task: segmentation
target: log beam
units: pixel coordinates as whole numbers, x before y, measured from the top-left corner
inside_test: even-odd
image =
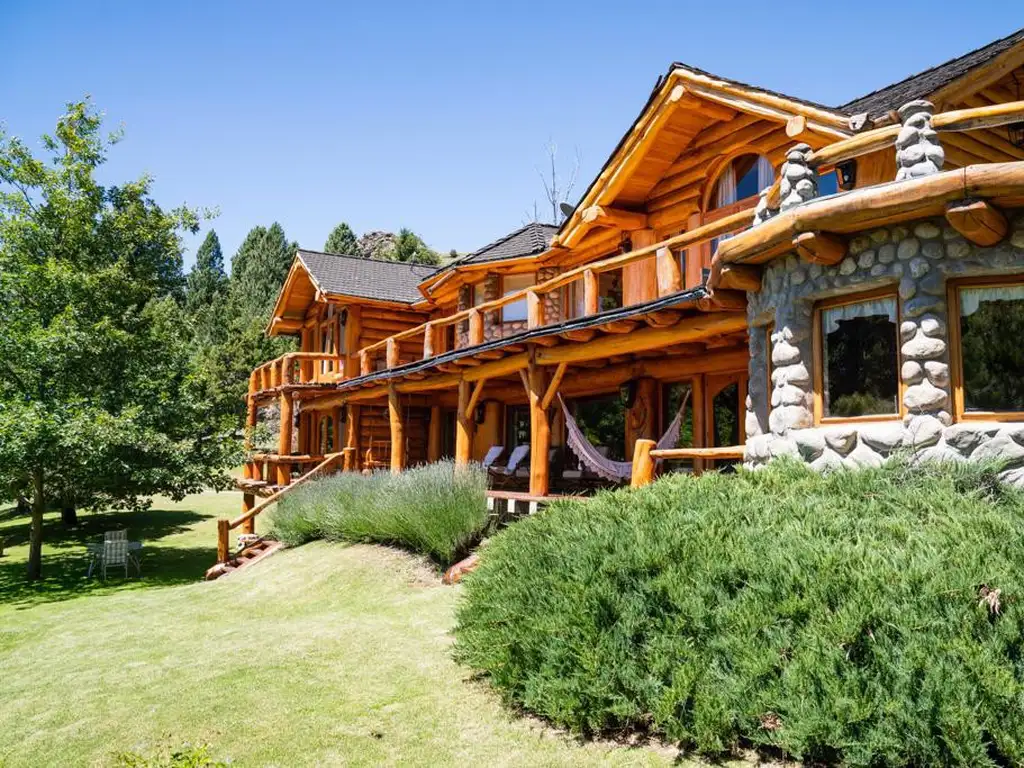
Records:
[[[720,288],[739,290],[747,292],[756,292],[761,290],[761,269],[755,266],[745,265],[730,265],[722,268],[718,284]]]
[[[546,390],[543,397],[541,406],[545,411],[550,407],[558,391],[558,389],[567,370],[567,363],[562,363],[558,365]]]
[[[483,380],[478,381],[473,388],[471,395],[466,407],[468,412],[472,414],[480,400],[486,381],[482,379]]]
[[[982,247],[994,246],[1005,238],[1009,230],[1008,222],[1004,214],[989,202],[982,200],[966,200],[949,204],[946,209],[946,218],[950,225],[971,242]]]
[[[647,228],[647,215],[643,212],[637,212],[599,205],[592,205],[585,209],[582,214],[581,219],[584,223],[602,227],[610,227],[626,231]]]
[[[793,238],[792,244],[798,255],[807,262],[831,266],[839,263],[844,258],[846,251],[846,243],[845,239],[836,235],[823,232],[803,232]]]

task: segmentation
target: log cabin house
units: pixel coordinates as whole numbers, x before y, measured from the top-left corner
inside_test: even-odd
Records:
[[[272,495],[312,468],[337,459],[345,470],[406,467],[452,455],[457,463],[482,460],[493,447],[530,446],[521,472],[502,475],[502,483],[534,500],[578,491],[594,473],[642,484],[652,478],[657,460],[683,461],[694,470],[741,459],[754,466],[782,454],[800,457],[818,467],[873,464],[906,447],[946,459],[1002,457],[1024,465],[1024,150],[1024,35],[1023,31],[840,106],[826,106],[672,63],[576,207],[559,227],[532,223],[440,269],[299,250],[277,301],[267,333],[298,336],[302,348],[253,371],[248,394],[248,424],[256,425],[262,405],[279,404],[281,429],[276,453],[254,454],[245,467],[245,513],[229,525],[252,531],[256,496]],[[581,410],[605,417],[623,403],[618,455],[605,456],[592,429],[580,427]],[[1023,481],[1024,469],[1009,469],[1007,479]]]

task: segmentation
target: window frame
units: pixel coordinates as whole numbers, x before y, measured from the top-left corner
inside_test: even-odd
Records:
[[[530,272],[518,273],[504,274],[500,276],[499,298],[503,298],[510,293],[537,285],[536,272],[531,273]],[[510,323],[524,323],[528,322],[529,316],[529,312],[527,299],[525,297],[520,300],[501,307],[499,310],[499,324],[504,325]],[[523,318],[517,318],[510,320],[506,319],[506,312],[508,307],[519,303],[521,300],[524,308]],[[506,286],[508,278],[517,278],[522,276],[528,277],[530,281],[528,285],[509,291]]]
[[[904,394],[904,386],[901,373],[902,363],[900,328],[902,321],[902,313],[896,284],[879,288],[815,301],[812,319],[813,401],[813,420],[815,426],[847,423],[884,422],[902,420],[906,414],[903,398]],[[824,358],[824,335],[822,331],[822,312],[829,309],[878,299],[893,299],[896,309],[895,335],[896,349],[895,374],[897,383],[897,408],[895,413],[840,417],[824,415],[824,372],[826,362]]]
[[[963,364],[961,330],[961,311],[960,288],[981,288],[1011,285],[1024,285],[1024,273],[1001,275],[975,276],[947,280],[947,301],[948,313],[947,320],[951,394],[952,398],[954,422],[987,421],[1003,422],[1024,421],[1024,411],[965,411]]]

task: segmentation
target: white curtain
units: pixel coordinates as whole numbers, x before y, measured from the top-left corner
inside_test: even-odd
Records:
[[[885,316],[895,325],[897,314],[895,299],[891,298],[872,300],[844,305],[828,309],[823,312],[824,333],[829,334],[839,330],[839,321],[878,316]]]
[[[716,208],[721,208],[736,202],[736,178],[734,168],[731,162],[719,177],[717,185]]]
[[[974,314],[979,308],[982,302],[991,301],[1024,301],[1024,285],[1009,285],[1001,286],[970,288],[965,288],[960,291],[960,314],[964,317]]]
[[[775,178],[774,170],[770,162],[764,155],[758,157],[757,164],[758,192],[759,192],[771,186]]]

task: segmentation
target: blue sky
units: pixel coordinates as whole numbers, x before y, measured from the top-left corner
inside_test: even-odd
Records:
[[[520,226],[543,192],[536,169],[546,162],[545,145],[553,139],[568,166],[577,148],[583,160],[577,192],[588,184],[645,101],[657,77],[676,59],[739,80],[828,104],[843,102],[1024,27],[1024,14],[1011,3],[976,1],[947,14],[935,0],[836,4],[764,2],[537,2],[479,3],[299,2],[283,3],[31,2],[0,0],[0,47],[4,51],[0,90],[0,119],[11,133],[33,140],[51,128],[64,103],[90,93],[113,127],[123,123],[126,134],[104,171],[108,182],[151,173],[159,203],[217,206],[221,214],[213,222],[229,258],[251,226],[278,221],[303,247],[321,248],[331,228],[344,219],[356,230],[412,228],[436,249],[470,251]]]

